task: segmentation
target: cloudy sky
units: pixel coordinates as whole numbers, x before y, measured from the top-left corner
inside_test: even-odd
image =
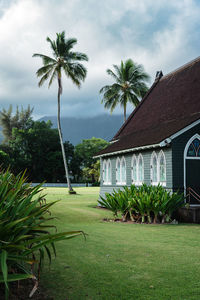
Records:
[[[51,55],[49,45],[46,41],[47,36],[55,40],[55,33],[65,30],[67,37],[76,37],[78,42],[74,50],[86,53],[89,58],[89,62],[85,64],[88,70],[88,76],[79,91],[66,77],[63,81],[64,91],[62,99],[62,115],[69,116],[93,116],[105,112],[104,107],[100,102],[99,89],[106,84],[113,83],[106,73],[106,68],[111,68],[113,64],[119,64],[121,60],[131,58],[138,63],[142,64],[151,77],[152,84],[157,70],[161,70],[165,74],[199,56],[200,44],[200,0],[195,0],[111,0],[0,0],[0,108],[19,105],[25,106],[29,104],[34,107],[34,114],[35,118],[47,115],[56,115],[57,99],[57,88],[56,81],[50,89],[45,85],[39,89],[37,85],[36,71],[41,65],[41,59],[32,57],[32,53],[41,53]],[[115,113],[120,113],[121,109],[117,109]]]

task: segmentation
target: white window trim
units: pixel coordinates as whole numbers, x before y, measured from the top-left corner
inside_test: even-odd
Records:
[[[165,153],[164,153],[162,149],[158,154],[158,156],[154,150],[151,156],[151,161],[150,165],[151,171],[151,184],[157,186],[155,185],[159,185],[158,184],[165,187],[166,185],[167,178],[166,161]],[[162,155],[163,155],[165,168],[165,178],[166,180],[161,182],[160,179],[160,160]],[[153,182],[153,159],[156,155],[157,161],[157,182]]]
[[[186,197],[186,187],[187,189],[186,182],[186,159],[200,159],[200,157],[188,157],[187,154],[188,149],[190,145],[193,141],[196,138],[200,139],[200,135],[198,134],[196,134],[192,136],[188,141],[185,147],[184,152],[184,193]],[[186,200],[185,201],[186,203]]]
[[[135,154],[132,156],[131,167],[131,178],[132,184],[135,184],[136,186],[138,179],[138,165],[137,156]],[[133,162],[136,161],[136,181],[134,181],[133,170]]]
[[[122,156],[120,160],[119,156],[116,161],[116,185],[126,185],[126,180],[127,182],[126,176],[127,178],[126,167],[126,161],[124,155],[123,158]],[[122,181],[122,164],[124,160],[125,164],[125,181]],[[119,182],[117,179],[118,167],[118,161],[120,165],[120,170],[119,175],[120,173],[120,178]]]
[[[118,177],[120,177],[119,182],[117,177],[118,175],[118,161],[119,163],[119,169],[120,167],[119,175],[121,172],[121,164],[120,159],[121,158],[117,157],[116,164],[116,185],[120,185],[120,182],[121,176]]]
[[[158,157],[155,151],[154,150],[151,156],[151,163],[150,167],[151,173],[151,184],[154,185],[158,185],[159,183],[158,177],[159,179],[158,172]],[[153,181],[153,161],[154,157],[156,157],[157,165],[157,181]]]
[[[112,181],[112,168],[111,161],[112,160],[108,159],[107,164],[107,183],[105,184],[110,185],[111,185]],[[108,176],[109,168],[108,170],[109,165],[110,163],[110,181],[108,181]]]
[[[158,158],[158,176],[159,184],[162,186],[166,186],[166,179],[167,181],[166,174],[166,160],[165,155],[162,149],[159,153]],[[165,169],[164,168],[165,174],[165,181],[162,181],[161,183],[160,178],[160,162],[162,155],[164,159],[164,163]]]
[[[112,181],[112,171],[111,161],[110,159],[106,160],[104,158],[103,163],[103,185],[111,185]],[[110,163],[110,165],[111,179],[109,182],[108,180],[108,167]],[[106,174],[105,175],[105,171],[106,169]],[[105,167],[106,165],[106,168]]]
[[[127,180],[126,179],[126,161],[124,155],[121,159],[120,166],[120,183],[121,185],[125,185]],[[124,161],[125,163],[125,181],[122,181],[122,165]]]
[[[137,163],[138,167],[138,171],[137,178],[138,182],[137,180],[137,185],[142,185],[144,182],[144,162],[143,155],[140,153],[138,156],[138,165]],[[139,161],[141,157],[142,161],[142,181],[139,180]]]
[[[104,158],[103,163],[103,172],[102,177],[103,185],[106,184],[106,176],[105,171],[106,161]]]
[[[137,156],[134,154],[132,158],[131,167],[131,178],[132,184],[139,186],[143,184],[144,182],[144,161],[143,156],[141,153]],[[141,182],[139,179],[139,161],[140,157],[142,160],[142,175],[143,179]],[[134,181],[133,176],[133,161],[136,160],[136,181]]]

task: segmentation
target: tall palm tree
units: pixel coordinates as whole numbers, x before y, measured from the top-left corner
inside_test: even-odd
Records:
[[[72,80],[73,83],[80,89],[81,83],[85,79],[87,72],[86,68],[79,61],[88,61],[87,55],[77,52],[72,51],[73,46],[77,43],[77,39],[73,38],[65,39],[65,33],[64,31],[61,33],[57,33],[56,40],[52,40],[47,36],[47,43],[48,41],[53,52],[53,58],[42,54],[35,53],[32,57],[38,57],[42,58],[43,66],[37,70],[36,74],[40,79],[38,84],[40,88],[48,79],[48,86],[50,87],[56,78],[58,85],[58,89],[57,100],[58,106],[57,117],[58,129],[64,165],[67,182],[68,184],[69,192],[73,192],[69,176],[68,167],[66,160],[65,150],[64,148],[62,134],[60,118],[60,100],[63,89],[62,84],[62,73],[64,72],[65,75]]]
[[[146,92],[147,92],[148,88],[145,82],[149,81],[150,77],[144,70],[143,66],[139,64],[134,63],[131,59],[124,61],[126,62],[121,61],[121,66],[113,65],[115,72],[110,69],[107,69],[107,73],[114,78],[115,82],[111,85],[107,85],[101,88],[100,93],[104,95],[101,103],[104,103],[104,107],[111,110],[111,114],[115,108],[119,104],[123,107],[124,111],[124,121],[126,121],[126,113],[127,103],[129,102],[136,106],[140,103],[139,102]]]

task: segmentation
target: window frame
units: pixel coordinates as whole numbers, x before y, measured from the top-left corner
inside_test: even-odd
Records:
[[[161,150],[158,154],[154,151],[152,152],[151,159],[150,167],[151,169],[151,184],[154,185],[158,185],[158,184],[165,187],[167,184],[167,178],[166,163],[166,159],[165,154],[163,150]],[[154,182],[153,179],[153,160],[155,156],[157,159],[157,181]],[[161,181],[161,174],[160,169],[161,165],[160,163],[161,159],[162,155],[164,159],[164,167],[165,181]]]
[[[121,164],[120,159],[121,158],[117,157],[116,162],[116,185],[120,185],[121,175],[120,177],[121,169]],[[119,173],[118,172],[118,163],[119,165]],[[118,174],[119,175],[119,179],[118,176]]]
[[[144,162],[143,155],[140,153],[139,153],[137,161],[138,161],[138,172],[137,176],[138,182],[137,180],[137,185],[142,185],[144,182]],[[142,180],[140,180],[140,176],[138,175],[140,175],[139,170],[140,172],[139,165],[140,157],[142,161]]]
[[[106,175],[107,171],[106,173],[107,163],[105,158],[103,161],[103,177],[102,175],[103,179],[103,184],[106,184],[107,178],[107,173]]]
[[[111,185],[112,183],[112,168],[111,161],[109,158],[107,161],[107,185]],[[109,164],[110,166],[110,181],[109,178]]]
[[[103,185],[111,185],[112,181],[112,168],[111,161],[109,158],[108,160],[104,159],[103,162]],[[110,181],[108,180],[109,178],[108,179],[109,175],[108,177],[109,171],[109,164],[110,166]]]
[[[159,176],[158,172],[159,174],[158,167],[158,157],[155,151],[154,150],[151,156],[151,184],[154,185],[158,185],[159,183]],[[154,171],[153,165],[153,161],[155,157],[156,159],[156,166],[157,176],[157,180],[155,181],[153,180],[154,178],[153,170]]]
[[[159,153],[158,158],[158,181],[159,179],[158,183],[163,186],[166,186],[167,177],[166,170],[166,160],[165,155],[162,149]],[[161,178],[160,173],[160,166],[161,168],[160,162],[162,155],[164,159],[164,169],[165,177],[165,181],[162,181],[161,183],[160,176]]]
[[[131,178],[132,184],[133,184],[137,185],[138,179],[138,165],[137,156],[134,154],[133,154],[131,162]],[[134,174],[133,170],[134,172],[133,168],[133,164],[135,160],[136,164],[135,163],[136,168],[136,180],[134,180]]]
[[[120,171],[121,169],[120,176],[120,183],[121,185],[125,185],[127,181],[126,178],[126,161],[124,155],[121,159],[120,166]],[[125,181],[122,181],[122,165],[124,161],[125,167],[125,171],[124,169],[125,175]]]
[[[127,179],[126,164],[126,160],[124,156],[120,157],[122,158],[118,157],[117,156],[116,165],[116,185],[126,185]],[[122,181],[122,165],[124,161],[125,165],[125,181]],[[118,165],[119,163],[119,167],[118,169]],[[119,172],[118,174],[118,170],[119,168]],[[119,179],[118,177],[119,174]]]

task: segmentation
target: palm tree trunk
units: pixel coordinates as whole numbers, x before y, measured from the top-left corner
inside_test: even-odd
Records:
[[[67,164],[65,151],[63,141],[61,128],[60,115],[60,99],[62,88],[61,84],[61,80],[62,79],[58,78],[58,104],[57,121],[58,129],[60,141],[62,153],[66,177],[69,190],[70,191],[68,192],[73,191],[70,180],[69,175],[68,168]]]
[[[124,122],[126,122],[126,104],[124,104]]]

